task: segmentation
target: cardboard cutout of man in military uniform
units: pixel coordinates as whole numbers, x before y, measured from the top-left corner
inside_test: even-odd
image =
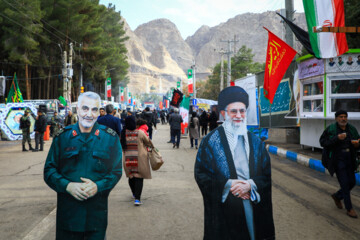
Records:
[[[224,123],[204,137],[199,148],[195,165],[195,178],[203,196],[205,213],[204,232],[204,239],[221,240],[275,239],[275,234],[272,209],[271,190],[271,173],[270,158],[264,143],[255,135],[247,130],[246,121],[246,114],[249,103],[248,96],[245,90],[240,87],[235,86],[226,88],[219,93],[218,106],[220,113],[225,119]]]
[[[50,150],[47,157],[44,169],[44,179],[48,186],[57,192],[57,210],[56,239],[88,239],[101,240],[105,238],[108,214],[108,196],[121,177],[122,173],[122,151],[119,138],[113,130],[95,122],[99,114],[100,102],[100,98],[98,94],[91,92],[85,92],[79,96],[77,108],[79,122],[60,131],[58,135],[54,137]]]

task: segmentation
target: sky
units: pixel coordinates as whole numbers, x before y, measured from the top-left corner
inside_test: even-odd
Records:
[[[247,12],[258,13],[269,11],[274,11],[285,7],[285,0],[100,0],[100,3],[106,6],[110,3],[114,4],[116,7],[116,11],[120,11],[122,16],[126,19],[132,30],[135,30],[137,26],[159,18],[164,18],[168,19],[176,25],[184,39],[192,35],[203,25],[211,27],[215,26],[232,18],[239,14],[245,13]],[[302,0],[294,0],[294,9],[298,12],[303,12]]]

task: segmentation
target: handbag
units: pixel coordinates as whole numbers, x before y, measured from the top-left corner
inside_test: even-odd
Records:
[[[162,157],[158,149],[154,147],[154,146],[151,141],[151,148],[148,152],[148,157],[150,161],[150,163],[152,170],[156,171],[157,170],[162,166],[164,162]]]

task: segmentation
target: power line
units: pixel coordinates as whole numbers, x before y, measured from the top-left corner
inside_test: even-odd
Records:
[[[47,40],[49,39],[47,39],[43,36],[25,27],[18,23],[14,20],[1,13],[0,14],[0,15],[16,24],[17,25],[28,31],[33,33],[34,34],[39,36],[40,37],[45,38],[43,39]],[[52,42],[56,44],[57,44],[59,43],[50,40]]]
[[[68,36],[57,29],[49,24],[49,23],[42,19],[40,21],[46,24],[50,27],[55,30],[59,33],[73,42],[78,43],[78,42],[72,39]],[[26,9],[18,2],[16,1],[18,0],[13,0],[14,2],[18,4],[21,8]],[[3,0],[5,1],[7,0]]]
[[[27,64],[33,67],[37,67],[50,68],[62,68],[62,66],[55,66],[53,65],[51,66],[37,65]],[[0,61],[0,64],[12,65],[25,66],[26,66],[26,64],[18,63],[8,62],[4,62]]]
[[[27,78],[29,79],[27,80],[37,80],[46,79],[50,77],[48,76],[44,77]],[[11,81],[13,80],[13,76],[7,76],[6,79],[6,81]],[[51,75],[50,78],[62,76],[61,74],[56,74],[58,75]],[[27,79],[26,78],[17,78],[18,81],[22,81]]]
[[[5,0],[2,0],[10,6],[17,10],[20,13],[24,16],[31,20],[36,22],[45,30],[57,38],[62,42],[66,42],[64,40],[57,35],[56,35],[50,31],[40,24],[40,22],[30,17],[26,14],[22,12],[17,8],[13,5]]]

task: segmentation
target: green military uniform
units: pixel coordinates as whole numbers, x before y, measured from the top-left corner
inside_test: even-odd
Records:
[[[51,119],[52,132],[52,136],[56,136],[59,130],[60,122],[60,118],[57,116],[53,116]]]
[[[30,130],[31,123],[30,120],[30,116],[25,116],[25,113],[20,120],[20,126],[22,130],[22,141],[23,151],[27,151],[25,147],[26,142],[28,142],[28,144],[31,151],[33,149],[31,145]],[[27,110],[26,109],[26,113],[28,113],[31,111]]]
[[[98,231],[106,231],[108,210],[108,197],[110,192],[122,176],[122,151],[119,138],[115,132],[105,126],[95,123],[92,129],[91,133],[81,133],[79,127],[79,123],[76,124],[71,125],[60,131],[58,135],[54,137],[52,144],[47,157],[44,169],[44,180],[51,188],[57,192],[57,228],[67,231],[79,232]],[[81,182],[80,177],[91,179],[97,185],[98,191],[95,196],[83,201],[78,201],[66,191],[67,185],[71,182]]]

